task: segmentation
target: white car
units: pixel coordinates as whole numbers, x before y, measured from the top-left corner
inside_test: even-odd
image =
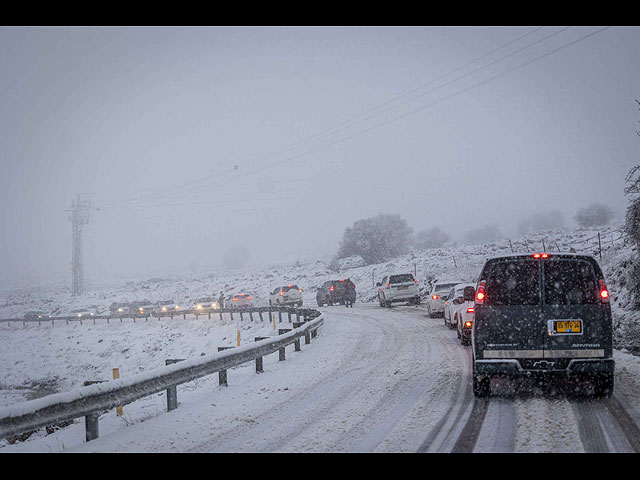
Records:
[[[381,307],[391,307],[392,303],[399,302],[406,302],[409,304],[420,305],[420,299],[418,282],[411,273],[396,273],[394,274],[388,274],[383,276],[382,281],[377,284],[378,290],[378,299]]]
[[[202,297],[196,299],[192,308],[196,313],[206,313],[210,312],[210,310],[218,308],[218,303],[211,297]]]
[[[444,314],[444,306],[445,298],[454,286],[463,282],[459,280],[456,281],[436,280],[433,285],[430,293],[427,299],[427,308],[429,317],[433,318],[437,315]]]
[[[176,304],[175,304],[173,300],[166,300],[164,301],[157,302],[153,310],[153,315],[163,315],[168,314],[173,311],[174,312],[178,311],[181,308]]]
[[[296,285],[288,285],[286,286],[278,287],[270,294],[269,305],[296,305],[301,306],[303,305],[302,294],[302,290]]]
[[[462,316],[462,307],[469,303],[473,306],[475,290],[475,284],[469,283],[460,283],[451,288],[451,289],[445,300],[444,309],[444,324],[450,328],[457,328],[458,321]],[[466,295],[467,301],[464,300],[465,296],[465,289],[469,289],[473,290],[471,294]]]
[[[232,301],[231,308],[246,308],[252,306],[252,297],[247,294],[238,294],[233,296]]]
[[[456,327],[458,338],[462,345],[470,345],[471,339],[471,330],[473,325],[475,308],[474,307],[476,288],[476,284],[470,283],[465,284],[463,291],[463,301],[457,305],[457,308],[454,317],[457,321]]]

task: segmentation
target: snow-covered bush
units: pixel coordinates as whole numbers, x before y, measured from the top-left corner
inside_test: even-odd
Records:
[[[589,227],[602,226],[610,223],[613,218],[614,214],[612,209],[605,205],[600,203],[594,203],[590,205],[579,209],[575,217],[575,219],[580,226],[585,227]]]
[[[438,227],[435,227],[428,230],[417,233],[414,240],[415,246],[419,249],[425,249],[440,248],[446,245],[451,240],[449,235]]]
[[[356,255],[361,256],[366,265],[382,262],[407,253],[409,249],[412,231],[405,220],[398,214],[380,214],[376,216],[354,222],[353,227],[346,227],[337,255],[338,260]]]

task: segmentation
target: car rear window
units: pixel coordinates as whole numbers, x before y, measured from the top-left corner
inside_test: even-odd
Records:
[[[294,290],[298,290],[298,286],[296,285],[292,285],[290,286],[286,286],[282,287],[282,289],[284,292],[288,292],[288,291],[293,289]]]
[[[599,301],[598,294],[598,284],[595,272],[592,266],[589,262],[582,260],[557,259],[544,261],[544,281],[545,303],[552,305],[594,304]]]
[[[389,279],[389,283],[392,284],[402,283],[413,282],[414,280],[413,275],[409,274],[402,274],[398,275],[391,275]]]
[[[535,260],[512,260],[510,261],[501,261],[495,262],[490,268],[486,280],[486,295],[485,304],[490,305],[536,305],[540,303],[539,286],[539,262]]]
[[[445,292],[449,292],[451,288],[458,284],[456,283],[449,283],[447,284],[436,284],[435,289],[436,293]]]

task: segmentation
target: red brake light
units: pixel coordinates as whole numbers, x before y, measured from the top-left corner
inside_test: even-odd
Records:
[[[299,292],[302,293],[302,289],[299,289]]]
[[[482,280],[484,281],[481,281],[476,294],[476,304],[478,304],[482,305],[484,302],[486,298],[485,289],[486,281]]]
[[[283,296],[284,292],[282,290],[279,292],[280,296]]]
[[[467,308],[467,313],[473,313],[474,311],[474,307],[471,307]]]
[[[541,258],[541,254],[540,253],[536,253],[532,255],[532,257],[537,259]]]
[[[438,299],[441,297],[438,295],[432,295],[432,299]]]
[[[600,294],[601,300],[604,304],[609,302],[609,293],[605,284],[604,285],[604,280],[601,279],[599,282],[600,286]]]
[[[246,298],[249,300],[252,300],[252,297],[250,296]]]
[[[549,254],[547,253],[542,253],[541,256],[541,258],[548,258],[549,256]]]
[[[418,283],[417,279],[414,279],[415,284],[418,285]]]
[[[334,291],[334,287],[332,284],[330,287],[330,291],[333,292]]]
[[[389,287],[390,285],[390,284],[388,281],[386,284],[386,287]]]
[[[238,297],[234,297],[233,300],[234,301],[238,301]]]
[[[467,328],[471,328],[472,326],[472,322],[470,321],[466,321],[465,323],[465,327]]]

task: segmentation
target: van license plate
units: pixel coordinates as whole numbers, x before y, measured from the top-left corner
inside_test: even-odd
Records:
[[[568,321],[555,321],[555,332],[560,334],[565,333],[582,333],[581,324],[581,320],[572,320]]]
[[[408,288],[408,286],[402,286],[398,287],[398,290],[407,290]]]

